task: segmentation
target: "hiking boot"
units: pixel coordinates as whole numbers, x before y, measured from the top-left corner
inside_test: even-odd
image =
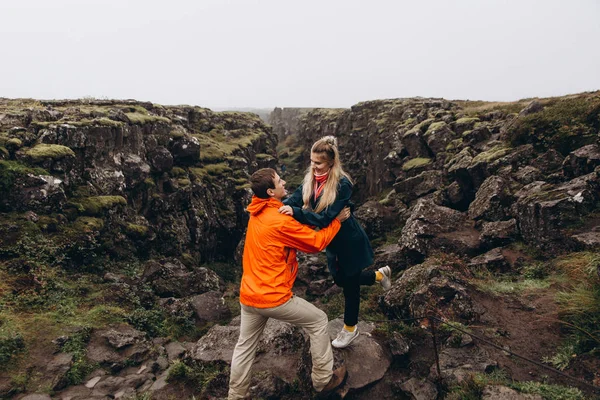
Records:
[[[343,328],[338,334],[335,340],[332,341],[332,346],[336,348],[344,348],[348,346],[353,340],[357,338],[359,334],[357,326],[354,331],[355,332],[350,332]]]
[[[342,366],[333,371],[333,375],[327,385],[318,393],[319,397],[325,397],[330,394],[337,389],[344,383],[347,376],[347,371],[345,366]]]
[[[389,266],[384,266],[386,267],[379,268],[378,270],[381,274],[382,272],[383,277],[380,283],[382,286],[383,290],[388,291],[391,287],[391,270]]]

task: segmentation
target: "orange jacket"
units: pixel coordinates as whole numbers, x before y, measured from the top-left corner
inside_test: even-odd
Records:
[[[253,196],[252,200],[247,209],[250,213],[243,254],[243,273],[240,290],[240,302],[245,305],[260,308],[268,308],[275,307],[284,303],[291,298],[293,285],[297,274],[298,264],[296,257],[296,249],[304,252],[311,253],[322,251],[335,236],[341,227],[341,223],[336,219],[328,226],[318,232],[297,222],[293,217],[278,213],[278,209],[284,204],[275,198],[263,199]]]

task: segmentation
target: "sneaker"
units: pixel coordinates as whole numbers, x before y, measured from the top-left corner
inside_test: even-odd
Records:
[[[347,371],[345,366],[342,366],[333,371],[333,375],[327,385],[318,393],[320,397],[325,397],[327,396],[337,389],[344,383],[347,376]]]
[[[354,331],[355,332],[350,332],[343,328],[338,334],[335,340],[332,341],[332,346],[336,348],[344,348],[348,346],[352,341],[358,337],[359,334],[357,326]]]
[[[381,273],[382,273],[383,277],[380,283],[385,291],[389,290],[391,287],[391,270],[389,266],[385,266],[377,270]]]

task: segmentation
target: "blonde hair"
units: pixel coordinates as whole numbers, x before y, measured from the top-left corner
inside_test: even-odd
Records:
[[[322,194],[315,210],[314,211],[318,213],[334,203],[338,193],[339,182],[342,177],[346,177],[352,184],[352,178],[343,170],[339,156],[337,144],[337,139],[333,136],[325,136],[314,143],[311,149],[311,155],[316,154],[324,157],[327,161],[332,163],[327,180],[325,183]],[[315,180],[313,171],[311,166],[309,166],[304,177],[303,184],[303,209],[311,209],[310,201],[312,196],[314,196],[314,188]]]

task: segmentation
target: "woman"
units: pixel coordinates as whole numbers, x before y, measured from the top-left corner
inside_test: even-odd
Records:
[[[284,200],[285,205],[280,208],[280,212],[292,216],[301,223],[322,228],[327,226],[343,208],[349,205],[353,184],[349,175],[343,170],[339,157],[336,139],[332,136],[326,136],[315,142],[311,149],[311,164],[307,171],[302,184],[288,199]],[[350,216],[342,225],[341,229],[326,249],[328,267],[337,285],[342,287],[345,300],[344,327],[332,343],[333,347],[340,348],[347,347],[358,335],[357,326],[360,301],[360,285],[372,285],[376,282],[380,282],[386,291],[391,287],[391,269],[387,266],[375,271],[362,271],[373,263],[373,251],[366,233],[354,217]]]

